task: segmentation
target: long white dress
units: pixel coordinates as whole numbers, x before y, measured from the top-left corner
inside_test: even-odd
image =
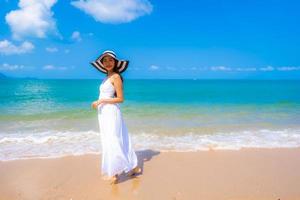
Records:
[[[121,174],[123,171],[126,173],[136,167],[138,163],[136,154],[132,146],[131,139],[129,134],[120,109],[120,105],[117,103],[103,103],[98,106],[98,119],[101,138],[102,150],[102,160],[101,173],[104,179],[112,177],[112,176]],[[105,99],[114,97],[115,89],[108,77],[106,77],[102,82],[99,88],[99,99],[103,98]]]

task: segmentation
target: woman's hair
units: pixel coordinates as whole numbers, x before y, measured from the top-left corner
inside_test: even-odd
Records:
[[[120,77],[123,83],[123,78],[121,74],[118,72],[117,67],[118,62],[115,58],[114,61],[115,59],[115,65],[113,69],[114,72],[120,75]]]
[[[115,65],[113,69],[113,72],[117,73],[117,75],[118,73],[121,79],[123,84],[123,79],[122,75],[118,72],[117,67],[118,62],[115,58],[114,61],[115,59]],[[116,98],[117,95],[115,91],[114,95]]]

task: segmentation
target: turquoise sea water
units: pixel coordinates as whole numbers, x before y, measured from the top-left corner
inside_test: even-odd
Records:
[[[181,151],[214,149],[238,149],[242,147],[291,147],[300,146],[300,81],[292,80],[130,80],[124,79],[124,90],[125,102],[121,104],[121,109],[136,149],[153,148],[151,149]],[[100,136],[96,110],[90,109],[91,102],[97,99],[99,94],[99,85],[102,80],[44,80],[6,79],[0,81],[0,160],[7,160],[20,158],[57,156],[69,154],[96,153],[100,151]]]

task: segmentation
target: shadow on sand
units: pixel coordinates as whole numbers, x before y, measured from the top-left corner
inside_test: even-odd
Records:
[[[124,174],[124,173],[119,176],[118,183],[121,183],[126,181],[130,179],[134,179],[143,174],[144,168],[144,162],[146,162],[152,159],[152,157],[153,157],[161,153],[159,151],[155,151],[150,149],[145,149],[147,150],[136,151],[136,153],[138,161],[138,166],[142,169],[141,173],[134,175],[129,177]]]

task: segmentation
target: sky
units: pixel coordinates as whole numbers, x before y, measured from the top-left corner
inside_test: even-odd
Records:
[[[124,78],[135,79],[300,79],[300,2],[296,0],[197,0],[173,1],[159,0],[0,0],[0,73],[12,77],[32,77],[46,79],[95,79],[102,78],[106,75],[98,71],[91,64],[104,50],[111,50],[115,51],[119,59],[130,60],[128,69],[122,74]]]

